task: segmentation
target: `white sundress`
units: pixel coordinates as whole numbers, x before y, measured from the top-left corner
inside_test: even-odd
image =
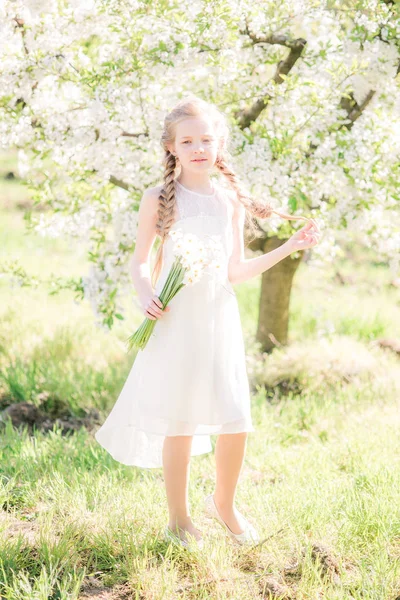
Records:
[[[232,250],[232,217],[233,207],[226,191],[221,184],[214,184],[214,194],[208,195],[191,192],[176,180],[177,217],[171,229],[181,229],[185,233],[190,232],[203,239],[210,235],[220,235],[224,250],[224,279],[205,273],[196,283],[183,287],[169,303],[170,311],[157,320],[153,333],[144,349],[139,350],[123,387],[108,417],[95,434],[95,439],[120,463],[147,468],[162,467],[162,453],[165,436],[192,435],[191,456],[207,453],[212,450],[210,435],[254,431],[250,408],[250,391],[246,368],[245,350],[238,302],[228,277],[228,263]],[[174,259],[172,252],[173,241],[168,235],[164,245],[164,264],[153,293],[159,295]]]

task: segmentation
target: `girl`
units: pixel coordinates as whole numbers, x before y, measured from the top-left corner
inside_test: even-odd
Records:
[[[294,251],[312,247],[318,242],[319,228],[315,220],[281,214],[263,202],[254,200],[244,193],[233,170],[227,161],[226,146],[229,132],[224,116],[216,107],[196,97],[191,97],[178,103],[165,118],[161,141],[164,152],[164,181],[161,185],[145,190],[139,207],[136,245],[131,264],[132,279],[144,314],[151,319],[159,319],[154,332],[144,349],[139,351],[123,388],[110,414],[94,437],[120,463],[147,468],[163,467],[169,513],[165,536],[187,547],[190,541],[202,545],[201,533],[192,522],[188,504],[190,457],[212,451],[210,434],[218,435],[216,446],[216,491],[205,499],[206,514],[217,519],[232,539],[239,544],[253,544],[259,541],[257,531],[234,506],[236,488],[244,457],[248,432],[254,431],[250,410],[250,395],[245,363],[245,352],[237,300],[232,285],[261,274]],[[200,280],[181,289],[164,310],[158,297],[173,262],[172,240],[168,233],[177,229],[205,238],[219,235],[224,247],[223,280],[204,273]],[[284,218],[302,219],[310,221],[280,247],[261,256],[248,260],[244,260],[244,225],[246,217],[251,230],[255,229],[249,215],[267,219],[273,212]],[[151,279],[149,264],[149,256],[157,234],[161,239]],[[216,170],[227,186],[210,175]]]

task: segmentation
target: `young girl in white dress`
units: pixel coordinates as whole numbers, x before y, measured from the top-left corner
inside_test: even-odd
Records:
[[[164,151],[164,181],[161,185],[145,190],[139,207],[137,237],[131,267],[132,278],[144,315],[158,322],[145,348],[139,351],[119,397],[103,425],[95,434],[96,440],[120,463],[147,468],[163,467],[170,521],[165,530],[165,536],[187,547],[190,542],[202,546],[202,535],[192,521],[188,505],[190,457],[212,451],[210,435],[218,435],[216,446],[216,485],[214,493],[204,499],[206,516],[216,518],[234,542],[241,544],[255,544],[259,542],[257,530],[234,506],[236,488],[244,457],[248,432],[254,431],[251,418],[249,385],[246,372],[245,353],[238,303],[232,285],[259,275],[296,250],[310,248],[318,242],[319,228],[315,220],[280,214],[264,202],[252,199],[244,193],[228,160],[226,147],[229,131],[224,116],[215,106],[194,96],[178,103],[165,118],[161,141]],[[170,234],[174,229],[192,233],[204,240],[217,235],[222,243],[224,254],[222,277],[206,273],[196,283],[183,287],[164,310],[159,296],[174,259]],[[249,215],[267,219],[273,211],[284,218],[309,220],[307,224],[276,250],[249,260],[244,260],[244,226],[246,217],[251,230],[254,225]],[[151,250],[157,234],[161,238],[152,275],[148,264]],[[213,171],[217,171],[221,179],[210,178]]]

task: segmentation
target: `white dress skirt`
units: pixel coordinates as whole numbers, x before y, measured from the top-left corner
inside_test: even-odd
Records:
[[[104,423],[95,433],[95,439],[120,463],[147,468],[163,467],[162,453],[165,436],[193,435],[191,456],[207,453],[212,450],[210,435],[254,431],[250,408],[250,392],[247,374],[244,343],[237,299],[228,278],[228,263],[232,250],[232,205],[226,189],[215,182],[212,196],[192,192],[176,181],[177,218],[171,229],[194,234],[205,240],[210,236],[220,236],[224,251],[223,276],[216,277],[207,272],[194,284],[183,287],[169,303],[170,311],[157,320],[153,333],[144,349],[139,350],[119,396]],[[155,288],[155,294],[160,294],[174,259],[172,251],[173,241],[168,235],[164,247],[164,264]]]

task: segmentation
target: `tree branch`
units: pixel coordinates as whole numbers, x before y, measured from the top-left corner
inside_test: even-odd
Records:
[[[262,43],[269,44],[278,44],[290,48],[290,51],[286,58],[278,63],[273,79],[276,84],[282,83],[285,79],[280,75],[287,75],[291,70],[296,62],[300,57],[306,45],[307,41],[303,38],[293,39],[286,35],[274,33],[264,37],[259,37],[250,32],[247,21],[246,22],[246,28],[240,32],[248,35],[252,41],[254,45]],[[249,127],[251,123],[257,119],[260,114],[266,107],[271,97],[268,93],[265,96],[255,101],[250,107],[236,113],[235,116],[238,122],[238,126],[242,129]]]
[[[141,136],[149,137],[149,134],[145,132],[137,133],[131,133],[124,131],[120,134],[120,135],[124,137],[132,137],[137,138]]]
[[[124,181],[112,175],[111,175],[109,179],[110,183],[127,191],[129,191],[133,190],[138,192],[141,193],[140,189],[130,184],[125,183]]]
[[[340,105],[346,111],[348,115],[348,119],[350,119],[350,123],[343,124],[350,130],[355,122],[360,116],[368,105],[372,99],[376,92],[376,90],[371,89],[366,96],[360,105],[355,100],[353,92],[350,93],[351,99],[344,97],[341,98]]]
[[[257,36],[250,31],[246,23],[246,28],[240,32],[243,34],[247,34],[253,42],[253,45],[263,43],[271,45],[282,45],[291,49],[291,50],[295,50],[302,49],[306,42],[307,41],[302,38],[293,39],[286,35],[277,33],[273,33],[269,35],[261,37]]]

